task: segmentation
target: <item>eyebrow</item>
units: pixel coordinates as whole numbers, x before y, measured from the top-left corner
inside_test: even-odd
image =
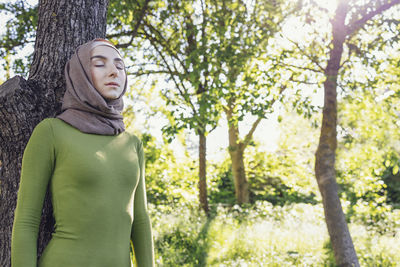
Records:
[[[97,58],[103,59],[106,60],[107,58],[103,56],[99,55],[95,55],[91,57],[90,60]],[[118,61],[122,62],[124,61],[120,58],[114,58],[114,61]]]

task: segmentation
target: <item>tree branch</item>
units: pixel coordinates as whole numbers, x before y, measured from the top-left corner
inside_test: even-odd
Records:
[[[177,76],[182,75],[182,74],[176,71],[164,70],[146,70],[146,71],[128,72],[127,75],[141,76],[145,75],[156,74],[168,74]]]
[[[105,37],[108,39],[119,37],[125,36],[129,36],[133,35],[134,31],[132,30],[128,31],[122,31],[117,33],[111,34],[109,34]]]
[[[139,17],[137,21],[135,26],[134,27],[131,35],[132,37],[131,42],[133,39],[136,35],[139,28],[141,24],[145,14],[148,8],[148,3],[149,5],[150,0],[145,0],[144,4],[139,15]]]
[[[187,97],[188,93],[188,91],[184,85],[183,80],[179,77],[183,77],[179,74],[178,76],[182,83],[178,83],[175,78],[175,74],[174,76],[173,73],[179,73],[174,64],[174,67],[175,71],[172,70],[168,63],[166,59],[158,48],[156,44],[158,40],[154,38],[145,32],[145,34],[152,44],[154,48],[162,59],[164,63],[165,63],[168,70],[168,75],[169,73],[171,77],[175,84],[177,88],[177,89],[184,100],[191,106],[193,111],[196,116],[197,112],[197,111],[194,105],[190,99],[190,97]],[[180,86],[182,86],[184,91],[186,92],[186,94],[181,90]]]
[[[253,123],[252,127],[246,136],[243,142],[243,149],[249,144],[256,129],[259,124],[263,118],[262,117],[258,117],[256,121]]]
[[[309,67],[302,67],[290,64],[282,63],[281,64],[282,66],[291,67],[303,70],[307,70],[317,73],[323,73],[323,71],[319,70]]]
[[[132,30],[128,31],[124,31],[117,33],[107,35],[107,37],[108,39],[118,37],[126,36],[130,36],[130,40],[126,43],[118,44],[115,46],[118,48],[126,48],[130,46],[132,44],[133,40],[136,36],[139,28],[142,22],[148,8],[148,3],[149,5],[150,0],[146,0],[144,3],[143,7],[142,7],[138,18],[136,21],[135,25],[134,25]]]
[[[245,137],[243,142],[241,143],[243,144],[242,148],[245,149],[250,142],[257,127],[263,118],[264,117],[258,117],[256,121],[253,123],[252,127]],[[284,92],[287,87],[288,86],[282,86],[279,92],[279,96],[280,95]],[[276,98],[272,100],[270,106],[274,106],[272,105],[276,102]]]
[[[325,70],[326,69],[322,67],[317,60],[310,55],[304,51],[304,49],[300,47],[300,45],[296,42],[287,38],[290,42],[294,44],[300,52],[300,53],[309,59],[319,68],[321,72],[324,72]]]
[[[167,51],[170,56],[178,61],[183,69],[184,69],[185,73],[188,74],[188,71],[184,63],[179,57],[177,54],[173,53],[173,52],[170,48],[170,46],[168,42],[164,37],[153,25],[146,23],[146,25],[150,30],[152,32],[156,34],[159,38],[156,38],[145,32],[145,34],[148,38],[153,40],[153,42],[157,43],[162,46],[161,47]]]
[[[358,20],[347,26],[347,28],[346,32],[348,36],[353,34],[353,33],[361,28],[367,21],[371,19],[375,16],[389,9],[395,5],[400,4],[400,0],[391,0],[393,1],[388,0],[383,4],[375,10],[372,11],[368,13],[362,14],[362,18]]]

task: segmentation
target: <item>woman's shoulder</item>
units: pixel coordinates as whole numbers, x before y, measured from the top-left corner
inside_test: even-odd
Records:
[[[53,137],[60,133],[66,133],[71,126],[70,126],[63,121],[57,118],[45,118],[36,125],[32,133],[36,133],[36,135],[44,136]]]
[[[46,118],[41,121],[40,123],[46,123],[52,126],[53,127],[61,126],[62,125],[66,124],[65,122],[58,118],[49,117],[51,118]]]
[[[45,118],[38,124],[46,124],[51,128],[53,132],[60,133],[66,133],[72,131],[78,131],[77,129],[64,121],[58,118]]]
[[[39,122],[34,128],[29,139],[32,140],[41,140],[45,142],[51,142],[49,141],[53,139],[53,132],[50,120],[47,118]]]
[[[46,118],[44,119],[38,123],[36,127],[53,127],[57,125],[59,125],[59,124],[61,120],[60,120],[56,118]]]
[[[135,134],[130,130],[126,130],[124,133],[129,137],[130,141],[135,143],[136,144],[141,144],[141,139]]]
[[[130,130],[127,130],[123,133],[126,134],[128,136],[129,140],[130,143],[135,147],[137,151],[139,151],[143,149],[142,147],[143,147],[141,139],[135,134]]]
[[[39,132],[37,131],[44,132],[44,131],[46,132],[50,130],[51,130],[51,119],[53,118],[46,118],[44,119],[37,124],[34,128],[34,132]]]

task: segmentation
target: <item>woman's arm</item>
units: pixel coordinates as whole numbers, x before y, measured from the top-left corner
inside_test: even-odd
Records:
[[[11,251],[11,267],[37,267],[37,239],[44,199],[48,184],[53,171],[55,156],[53,134],[49,120],[44,120],[36,126],[30,138],[23,155],[20,182],[12,232]]]
[[[135,193],[134,202],[134,219],[132,227],[131,236],[132,243],[133,243],[136,260],[139,267],[150,267],[155,266],[154,261],[153,236],[152,235],[151,224],[147,210],[147,202],[144,175],[145,177],[144,164],[144,155],[142,143],[140,143],[138,150],[139,165],[140,171],[138,186]]]

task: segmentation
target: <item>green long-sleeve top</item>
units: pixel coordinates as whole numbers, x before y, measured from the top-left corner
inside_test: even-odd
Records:
[[[23,155],[20,185],[15,213],[12,235],[11,262],[14,267],[131,267],[130,240],[132,241],[138,267],[154,266],[154,258],[151,225],[147,211],[144,171],[144,155],[141,141],[131,133],[124,132],[116,136],[97,135],[84,133],[57,118],[42,120],[34,129]],[[45,193],[48,186],[51,194],[55,222],[55,229],[50,240],[38,262],[37,260],[37,237]]]

